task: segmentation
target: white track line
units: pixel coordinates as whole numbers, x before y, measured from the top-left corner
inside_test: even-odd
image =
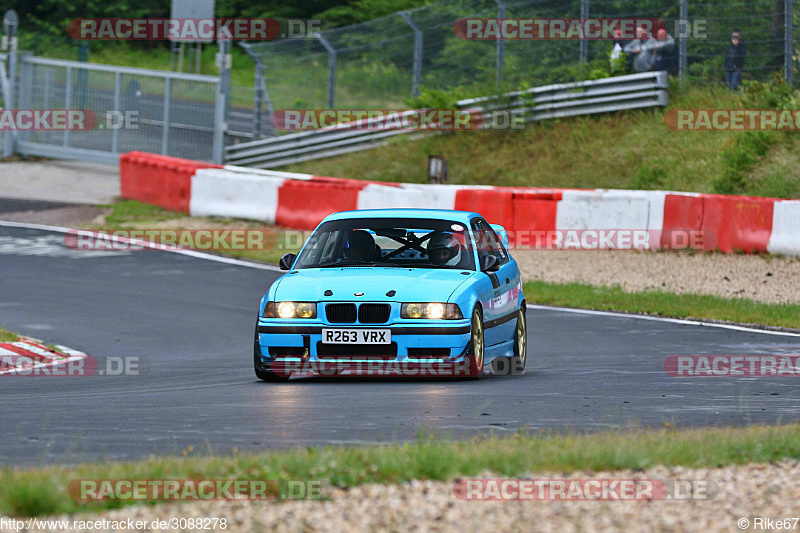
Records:
[[[193,250],[179,248],[175,248],[170,246],[137,239],[131,239],[109,235],[111,239],[119,242],[138,245],[149,248],[213,261],[229,264],[271,271],[281,272],[281,269],[275,266],[256,263],[200,252]],[[32,229],[37,229],[62,233],[67,233],[78,230],[72,228],[35,224],[0,221],[0,226],[13,227]]]
[[[738,325],[713,323],[700,321],[613,312],[527,304],[528,309],[551,310],[581,314],[666,322],[685,325],[717,328],[778,336],[800,337],[800,333],[786,332],[753,328]],[[271,271],[282,272],[278,267],[223,257],[191,250],[179,249],[165,249],[146,241],[131,240],[123,238],[117,238],[122,242],[128,242],[165,251],[223,263]],[[0,221],[0,226],[15,227],[44,230],[65,233],[76,230],[75,229],[53,226],[34,224]]]
[[[627,313],[581,309],[531,304],[527,304],[528,309],[559,311],[571,313],[615,317],[664,322],[694,326],[710,327],[740,331],[781,336],[800,337],[800,333],[779,331],[754,328],[732,324],[725,324],[673,318],[660,317]]]

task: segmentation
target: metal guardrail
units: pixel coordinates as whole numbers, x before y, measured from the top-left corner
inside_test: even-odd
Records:
[[[666,72],[650,72],[567,84],[557,84],[508,93],[502,96],[495,96],[467,99],[458,101],[459,108],[480,110],[486,114],[495,111],[502,111],[522,114],[526,121],[534,121],[557,118],[610,112],[668,105],[668,76]],[[491,121],[484,121],[487,127],[491,126]]]
[[[607,78],[598,80],[545,86],[494,96],[462,100],[458,102],[459,108],[479,111],[484,114],[483,127],[491,127],[492,120],[487,120],[492,112],[520,114],[525,121],[535,121],[553,118],[575,116],[668,105],[668,80],[666,72],[654,72]],[[420,135],[427,134],[418,130],[402,129],[370,129],[368,120],[366,126],[359,129],[348,129],[342,124],[317,130],[293,133],[261,140],[230,145],[225,148],[226,163],[257,168],[270,168],[310,160],[319,159],[372,148],[385,144],[394,136],[414,132]],[[406,113],[416,113],[411,109]]]

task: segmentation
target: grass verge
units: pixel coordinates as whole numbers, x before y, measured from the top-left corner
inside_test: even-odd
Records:
[[[120,200],[111,204],[100,206],[111,210],[104,222],[87,228],[108,230],[115,229],[138,230],[167,229],[174,230],[223,229],[248,229],[266,232],[263,249],[199,250],[231,257],[273,264],[277,264],[282,256],[287,253],[298,253],[308,236],[308,232],[282,228],[256,221],[219,217],[191,217],[183,213],[177,213],[155,206],[132,200]]]
[[[521,131],[467,131],[433,135],[419,139],[396,137],[388,145],[375,149],[289,165],[284,170],[305,173],[380,181],[426,183],[429,154],[449,159],[450,183],[501,186],[667,190],[709,193],[715,192],[800,198],[800,186],[790,173],[798,164],[794,139],[787,135],[770,135],[761,142],[750,142],[756,135],[733,131],[675,131],[665,125],[665,112],[674,109],[755,109],[767,105],[755,89],[734,93],[723,88],[695,86],[685,90],[673,85],[670,91],[670,106],[665,109],[648,110],[541,121]]]
[[[18,338],[17,334],[0,327],[0,342],[15,342]]]
[[[34,516],[118,508],[131,503],[116,501],[78,503],[67,495],[67,484],[74,479],[230,479],[321,480],[336,486],[353,486],[366,483],[399,483],[413,479],[451,480],[461,476],[476,476],[489,471],[501,476],[514,477],[536,472],[563,472],[631,469],[640,470],[656,466],[715,467],[734,464],[773,462],[788,459],[800,459],[800,423],[780,426],[753,426],[741,428],[629,430],[582,435],[554,433],[477,438],[459,442],[423,436],[413,443],[384,446],[310,448],[262,454],[244,454],[154,458],[139,462],[86,464],[74,467],[49,467],[26,470],[6,468],[0,472],[0,515]]]
[[[716,296],[693,294],[681,294],[657,291],[627,292],[619,287],[601,287],[578,283],[561,284],[542,282],[526,282],[524,288],[528,303],[569,307],[630,312],[670,317],[706,319],[800,329],[800,305],[782,304],[766,304],[742,298],[725,298]],[[132,200],[123,200],[102,207],[112,209],[101,228],[140,229],[151,229],[162,228],[177,229],[248,228],[274,232],[275,239],[272,248],[261,250],[230,250],[218,251],[223,255],[266,263],[276,264],[284,253],[298,253],[308,233],[284,229],[257,222],[216,217],[191,217]]]
[[[549,283],[536,281],[524,283],[524,291],[528,303],[590,309],[620,311],[670,317],[705,319],[800,329],[800,305],[792,304],[766,304],[742,298],[727,298],[709,295],[671,293],[658,291],[626,292],[620,286],[602,287],[579,283]]]

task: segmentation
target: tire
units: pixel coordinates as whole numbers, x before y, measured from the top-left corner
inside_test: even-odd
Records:
[[[269,364],[261,361],[261,350],[258,337],[258,330],[256,325],[254,340],[254,371],[257,378],[266,382],[287,382],[290,376],[285,376],[277,374],[271,371]]]
[[[517,325],[515,329],[513,355],[509,358],[498,358],[492,361],[492,368],[495,375],[518,375],[523,373],[527,358],[527,324],[526,320],[525,307],[521,306],[518,312]]]
[[[465,361],[466,366],[465,371],[466,377],[470,379],[478,379],[482,376],[484,371],[485,345],[483,323],[482,312],[478,306],[473,311],[471,319],[471,335],[470,344]]]

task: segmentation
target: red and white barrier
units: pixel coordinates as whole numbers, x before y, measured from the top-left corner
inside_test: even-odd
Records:
[[[793,255],[800,255],[800,201],[775,201],[774,206],[772,225],[772,231],[767,246],[768,252],[776,254]]]
[[[189,212],[192,216],[218,216],[251,219],[275,224],[278,207],[278,192],[285,180],[280,177],[265,175],[248,174],[222,169],[209,168],[197,170],[191,180],[191,196]]]
[[[0,343],[0,375],[13,375],[18,374],[27,375],[34,370],[39,371],[61,365],[87,357],[84,353],[61,346],[56,346],[56,350],[50,349],[37,339],[25,337],[20,337],[16,342],[6,343]]]
[[[686,247],[685,234],[702,234],[701,248],[726,252],[768,252],[800,256],[800,202],[765,198],[657,191],[557,189],[385,183],[227,166],[223,167],[138,152],[121,156],[122,196],[201,216],[220,216],[259,220],[297,229],[312,229],[328,214],[352,209],[425,208],[480,212],[489,222],[503,225],[512,236],[541,232],[573,232],[624,230],[648,233],[648,249]]]

